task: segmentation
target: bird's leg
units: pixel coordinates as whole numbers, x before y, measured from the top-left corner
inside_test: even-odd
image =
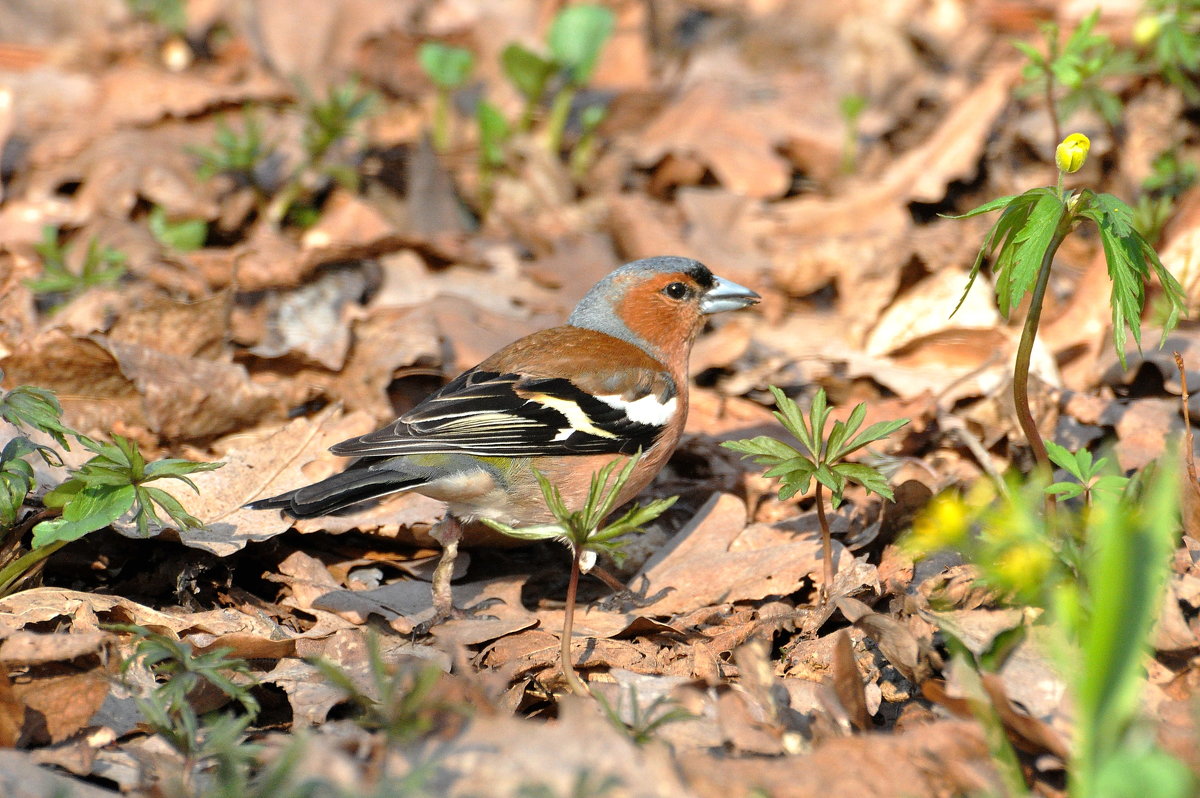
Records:
[[[449,513],[430,530],[430,534],[444,549],[433,574],[432,583],[433,605],[435,613],[428,626],[433,626],[453,616],[454,612],[451,581],[463,530],[461,523]]]

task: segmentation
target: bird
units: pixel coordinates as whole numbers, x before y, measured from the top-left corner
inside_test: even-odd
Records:
[[[429,533],[444,548],[432,580],[434,615],[430,625],[454,616],[450,580],[465,526],[484,518],[517,527],[554,521],[544,502],[535,470],[557,487],[569,509],[582,507],[593,474],[616,458],[639,458],[615,505],[634,498],[664,466],[681,438],[688,410],[688,360],[693,343],[709,315],[748,307],[762,299],[755,291],[715,275],[698,260],[661,255],[634,261],[612,270],[584,295],[563,325],[535,332],[510,344],[458,376],[383,428],[329,447],[333,454],[356,458],[342,471],[315,483],[246,504],[249,509],[278,509],[295,518],[319,517],[396,492],[414,491],[447,503],[446,512]]]

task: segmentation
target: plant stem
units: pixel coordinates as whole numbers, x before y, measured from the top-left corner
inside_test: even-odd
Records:
[[[575,86],[568,84],[557,92],[547,121],[546,134],[546,145],[549,152],[556,156],[561,150],[562,140],[569,114],[576,92]]]
[[[1062,139],[1061,129],[1054,97],[1054,90],[1055,84],[1052,72],[1048,67],[1045,72],[1046,78],[1045,93],[1045,97],[1047,104],[1047,110],[1050,118],[1053,135],[1053,142],[1052,146],[1056,146]]]
[[[1069,214],[1064,205],[1056,232],[1044,254],[1030,302],[1014,365],[1013,394],[1015,410],[1019,424],[1029,443],[1038,467],[1050,471],[1050,461],[1046,449],[1031,412],[1028,393],[1028,385],[1032,351],[1037,333],[1045,294],[1054,257],[1069,228]],[[1053,498],[1048,496],[1048,506],[1052,506]]]
[[[821,605],[825,603],[828,599],[833,583],[832,540],[824,506],[824,485],[818,481],[815,492],[817,513],[822,535],[823,565],[823,578],[819,596]]]
[[[578,676],[574,667],[571,650],[573,623],[580,569],[580,562],[583,551],[583,547],[577,546],[573,548],[572,566],[568,586],[565,606],[563,630],[561,640],[561,656],[563,675],[571,691],[577,695],[589,697],[590,693]]]
[[[33,549],[0,570],[0,597],[8,595],[10,588],[34,566],[64,546],[69,541],[56,541],[45,546]]]
[[[436,151],[443,154],[448,150],[450,142],[449,117],[449,91],[439,88],[436,94],[434,110],[433,131],[433,140]]]

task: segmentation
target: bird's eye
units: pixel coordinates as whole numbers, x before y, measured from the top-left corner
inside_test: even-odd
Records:
[[[663,292],[669,297],[676,300],[683,299],[688,293],[688,289],[685,284],[678,282],[674,282],[664,287]]]

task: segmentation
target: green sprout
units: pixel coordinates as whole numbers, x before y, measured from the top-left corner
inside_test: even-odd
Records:
[[[547,506],[555,518],[553,523],[516,528],[488,519],[480,519],[488,526],[505,535],[523,540],[559,540],[567,546],[573,556],[567,595],[561,649],[563,673],[569,687],[576,694],[587,695],[588,691],[576,674],[571,655],[571,639],[579,576],[593,567],[600,551],[619,561],[623,556],[621,548],[626,542],[625,538],[660,516],[675,503],[677,497],[655,500],[644,506],[634,505],[615,521],[605,525],[605,521],[615,508],[616,502],[640,458],[640,453],[630,458],[613,479],[619,460],[615,458],[592,476],[586,501],[580,510],[571,510],[566,506],[558,489],[540,472],[534,471]]]
[[[1083,496],[1085,503],[1091,505],[1094,496],[1110,493],[1121,494],[1130,479],[1115,472],[1115,467],[1107,456],[1095,460],[1087,448],[1074,453],[1048,439],[1045,443],[1051,462],[1068,472],[1076,481],[1072,482],[1058,482],[1048,486],[1045,490],[1061,499],[1068,499]]]
[[[1144,12],[1135,25],[1133,35],[1135,44],[1147,49],[1148,60],[1169,82],[1179,88],[1188,102],[1194,104],[1200,101],[1200,92],[1193,77],[1200,69],[1200,3],[1195,0],[1148,0]]]
[[[6,595],[39,563],[69,542],[107,526],[130,511],[140,533],[149,536],[149,522],[161,523],[159,509],[178,525],[194,527],[202,526],[173,495],[147,483],[162,479],[177,479],[197,488],[187,475],[220,467],[222,463],[200,463],[178,459],[166,459],[147,463],[134,442],[115,434],[112,443],[98,442],[61,424],[61,406],[52,392],[27,385],[0,394],[0,418],[19,428],[30,428],[50,435],[66,450],[69,435],[95,455],[41,499],[45,510],[33,516],[32,549],[0,567],[0,596]],[[53,448],[35,444],[22,435],[9,442],[0,453],[0,531],[8,535],[25,529],[16,525],[19,510],[37,483],[27,458],[36,453],[52,467],[62,467],[62,458]]]
[[[1071,134],[1056,149],[1056,162],[1059,167],[1057,187],[1032,188],[1022,194],[995,199],[955,218],[965,218],[998,210],[1002,213],[986,236],[973,265],[962,299],[974,284],[986,255],[994,255],[997,300],[1002,314],[1008,318],[1028,292],[1031,296],[1014,369],[1013,394],[1019,423],[1040,467],[1049,468],[1050,461],[1030,408],[1028,393],[1029,367],[1053,259],[1064,238],[1082,221],[1089,220],[1098,227],[1112,285],[1110,296],[1114,347],[1124,368],[1127,327],[1141,351],[1141,315],[1145,301],[1145,283],[1153,269],[1170,305],[1163,327],[1163,339],[1174,328],[1184,307],[1185,295],[1179,283],[1164,267],[1154,249],[1134,227],[1132,209],[1116,197],[1086,189],[1066,191],[1063,187],[1063,176],[1078,169],[1087,157],[1088,139],[1081,134]]]
[[[841,164],[841,170],[843,174],[852,174],[855,170],[859,152],[859,140],[858,122],[867,105],[867,98],[859,94],[849,94],[841,98],[839,108],[844,121],[846,130],[843,145]]]
[[[1133,73],[1135,66],[1131,53],[1117,49],[1108,36],[1093,32],[1100,16],[1098,9],[1083,20],[1065,42],[1060,42],[1060,29],[1055,23],[1044,23],[1041,27],[1046,53],[1025,42],[1014,41],[1013,45],[1029,59],[1021,75],[1034,92],[1040,84],[1051,118],[1054,141],[1062,140],[1061,125],[1078,108],[1089,107],[1098,113],[1111,128],[1119,123],[1123,110],[1120,99],[1105,87],[1105,81],[1111,76]]]
[[[451,137],[450,99],[452,92],[464,85],[469,78],[474,66],[474,56],[470,51],[438,42],[425,42],[418,51],[418,62],[437,89],[434,114],[433,143],[438,152],[444,152],[450,147]]]
[[[235,131],[224,118],[219,118],[212,147],[192,147],[188,150],[200,160],[195,173],[202,179],[209,179],[217,175],[230,175],[243,184],[259,188],[256,174],[262,163],[274,153],[275,147],[266,143],[263,136],[262,124],[257,114],[248,106],[242,110],[242,131]]]
[[[1134,208],[1134,226],[1147,241],[1153,242],[1158,240],[1167,222],[1173,217],[1178,199],[1200,178],[1200,167],[1193,161],[1180,159],[1177,151],[1173,148],[1159,154],[1152,162],[1152,173],[1142,182],[1142,191]]]
[[[59,243],[59,230],[51,225],[43,228],[42,240],[34,247],[42,261],[43,271],[39,277],[26,281],[26,285],[37,294],[69,299],[93,287],[115,283],[125,274],[127,261],[124,254],[112,248],[100,245],[95,238],[90,239],[78,272],[68,266],[71,249]],[[51,307],[56,307],[61,302],[55,302]]]
[[[908,423],[908,419],[878,422],[859,432],[866,415],[866,403],[861,403],[853,409],[845,422],[835,421],[827,436],[825,430],[830,413],[824,389],[818,391],[812,402],[807,420],[796,404],[780,388],[769,386],[778,408],[773,415],[801,445],[804,451],[769,436],[723,442],[722,446],[742,453],[744,458],[751,458],[755,464],[768,467],[763,476],[779,479],[779,500],[786,500],[799,493],[807,492],[812,482],[816,481],[815,500],[822,537],[823,555],[823,580],[821,596],[826,599],[833,583],[832,541],[824,507],[824,490],[829,490],[833,508],[840,506],[847,483],[855,483],[891,501],[893,494],[884,475],[874,467],[845,461],[847,456],[891,434]]]
[[[523,110],[516,126],[517,132],[525,133],[530,130],[539,104],[544,96],[548,84],[556,70],[554,62],[517,43],[511,43],[503,50],[501,56],[501,64],[503,72],[524,100]]]
[[[208,224],[202,219],[183,219],[173,220],[169,218],[166,211],[161,206],[156,206],[149,211],[148,226],[151,233],[158,242],[169,249],[180,252],[189,252],[202,248],[207,240]]]
[[[547,148],[553,153],[559,153],[568,117],[577,92],[587,84],[595,70],[600,54],[615,26],[615,17],[611,10],[603,6],[582,4],[563,8],[552,22],[547,41],[554,62],[562,77],[562,85],[554,96],[546,129]]]

